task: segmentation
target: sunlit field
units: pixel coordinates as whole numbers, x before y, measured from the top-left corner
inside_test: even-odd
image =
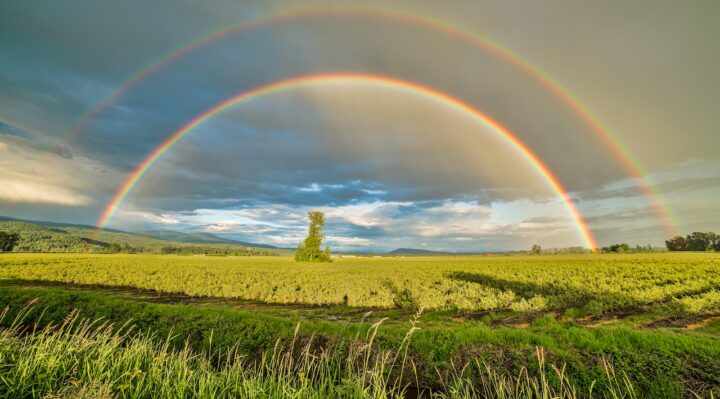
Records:
[[[639,306],[649,306],[685,313],[698,313],[720,309],[720,254],[660,254],[553,256],[399,257],[341,258],[331,263],[299,264],[288,257],[226,257],[196,256],[20,254],[0,257],[0,278],[8,280],[37,280],[101,286],[124,286],[192,296],[233,298],[259,301],[272,304],[340,305],[369,308],[406,308],[425,311],[438,310],[480,311],[511,310],[518,312],[577,309],[596,315]]]
[[[14,397],[31,391],[126,397],[254,396],[280,397],[289,390],[299,397],[372,397],[416,395],[421,392],[453,397],[585,397],[708,396],[720,386],[720,255],[711,253],[659,254],[339,258],[330,263],[299,263],[284,257],[28,254],[9,254],[0,256],[0,297],[8,307],[2,335],[4,385],[1,391]],[[55,376],[44,381],[22,380],[29,374]],[[21,332],[31,327],[43,333],[26,336]],[[298,373],[308,376],[306,382],[292,378]],[[163,369],[156,364],[159,358],[169,361]],[[169,372],[193,377],[167,378]],[[61,352],[74,354],[62,361]]]

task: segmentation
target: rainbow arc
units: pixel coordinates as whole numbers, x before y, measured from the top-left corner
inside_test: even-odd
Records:
[[[678,222],[669,207],[665,205],[661,194],[652,184],[645,169],[616,133],[575,94],[548,73],[513,51],[486,37],[443,20],[392,10],[368,8],[324,8],[322,9],[304,9],[284,11],[221,27],[205,35],[163,54],[131,75],[80,118],[65,136],[66,141],[75,140],[90,121],[125,94],[149,77],[171,64],[199,49],[235,34],[248,31],[267,25],[314,18],[330,18],[345,17],[374,19],[426,28],[470,44],[503,61],[530,77],[560,101],[588,126],[593,133],[601,140],[627,172],[637,183],[644,197],[668,234],[673,236],[678,234]]]
[[[562,201],[579,232],[585,245],[591,249],[597,248],[596,242],[583,217],[559,180],[534,152],[509,130],[486,114],[462,100],[430,87],[413,82],[383,75],[348,73],[324,73],[298,76],[273,82],[245,91],[222,102],[201,113],[172,134],[148,155],[123,183],[104,209],[97,223],[98,232],[106,226],[132,190],[156,163],[165,154],[185,136],[211,118],[234,106],[268,95],[297,88],[306,85],[331,82],[340,83],[365,83],[398,90],[402,90],[434,100],[438,103],[463,112],[484,126],[488,127],[516,149],[534,168],[545,180]]]

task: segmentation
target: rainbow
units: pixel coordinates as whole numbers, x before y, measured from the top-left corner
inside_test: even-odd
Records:
[[[420,84],[388,76],[353,73],[323,73],[298,76],[273,82],[245,91],[214,106],[192,119],[164,141],[131,173],[108,203],[97,222],[98,233],[105,227],[131,191],[158,160],[188,133],[214,116],[238,104],[263,96],[315,83],[370,83],[413,93],[452,107],[463,112],[482,124],[492,129],[521,153],[534,167],[561,199],[577,227],[586,246],[593,250],[597,248],[595,240],[584,219],[558,179],[530,148],[509,130],[479,110],[459,99],[437,90]]]
[[[360,17],[387,20],[434,30],[476,46],[520,70],[550,92],[577,115],[600,139],[619,161],[625,170],[635,179],[648,203],[670,236],[677,236],[679,223],[668,206],[664,204],[661,193],[654,187],[649,179],[647,171],[617,135],[577,96],[547,73],[519,55],[495,42],[463,28],[458,28],[447,22],[416,15],[392,11],[372,9],[339,8],[335,9],[305,10],[294,10],[222,27],[202,37],[164,54],[153,62],[145,66],[120,84],[118,88],[101,99],[94,107],[84,114],[66,135],[66,140],[71,141],[77,138],[86,124],[110,105],[146,78],[167,65],[202,47],[222,39],[232,34],[253,29],[264,25],[305,18],[332,17]]]

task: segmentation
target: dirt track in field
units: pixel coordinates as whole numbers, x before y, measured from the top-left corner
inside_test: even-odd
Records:
[[[415,313],[415,310],[394,308],[354,308],[339,304],[272,303],[237,298],[192,296],[182,293],[163,292],[126,286],[93,285],[37,280],[0,280],[0,286],[4,286],[24,289],[43,288],[57,288],[70,291],[92,293],[136,301],[174,305],[220,306],[253,311],[263,311],[279,315],[287,314],[308,319],[335,321],[358,321],[371,311],[376,316],[385,316],[404,320]],[[644,308],[614,312],[598,316],[591,316],[576,318],[571,320],[563,319],[559,311],[516,314],[506,316],[494,315],[494,311],[486,311],[470,313],[462,312],[448,316],[447,322],[454,324],[480,320],[486,316],[491,317],[490,324],[494,326],[526,329],[531,327],[533,320],[550,315],[556,319],[572,321],[588,328],[595,328],[622,322],[625,318],[650,311]],[[648,329],[670,328],[694,330],[703,328],[720,319],[720,310],[699,315],[681,316],[659,316],[634,326],[635,328]]]

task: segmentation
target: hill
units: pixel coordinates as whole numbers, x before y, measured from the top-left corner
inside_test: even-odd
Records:
[[[453,253],[437,251],[420,249],[410,248],[399,248],[386,253],[389,255],[396,255],[413,256],[447,255]]]
[[[197,232],[193,233],[185,233],[169,230],[154,230],[150,231],[139,232],[135,234],[143,235],[158,239],[189,243],[203,243],[226,244],[233,244],[257,248],[267,248],[276,249],[276,246],[265,244],[259,244],[222,238],[210,233]]]
[[[111,229],[103,230],[99,235],[93,226],[22,220],[5,217],[0,217],[0,231],[14,232],[20,234],[20,239],[13,252],[63,252],[108,253],[124,252],[135,253],[231,255],[273,255],[288,254],[290,250],[259,244],[254,244],[223,239],[214,235],[201,233],[189,234],[174,232],[164,232],[155,236],[145,233],[134,233]]]
[[[95,226],[80,224],[76,224],[57,222],[41,221],[13,218],[5,216],[0,216],[0,222],[21,222],[28,223],[40,226],[62,228],[74,228],[83,229],[94,230],[97,228]],[[103,231],[112,232],[122,232],[124,231],[113,229],[107,228]]]

